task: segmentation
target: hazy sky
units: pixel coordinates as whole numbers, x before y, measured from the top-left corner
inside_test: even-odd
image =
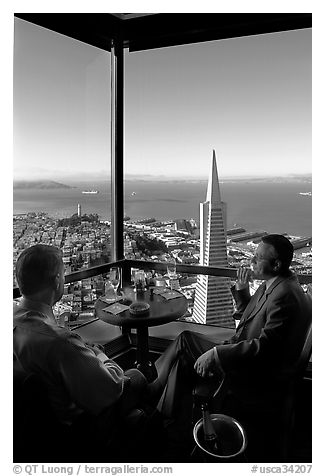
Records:
[[[311,29],[211,42],[125,54],[125,174],[145,174],[207,178],[212,156],[212,148],[216,150],[220,177],[250,175],[279,175],[311,172]],[[17,19],[15,25],[14,89],[14,178],[69,178],[73,175],[98,176],[109,173],[110,141],[110,57],[109,53]]]

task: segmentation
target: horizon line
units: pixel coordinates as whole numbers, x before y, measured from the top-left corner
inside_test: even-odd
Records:
[[[70,181],[98,181],[102,182],[106,180],[102,175],[91,177],[79,176],[75,176],[65,177],[61,176],[43,177],[13,177],[13,182],[24,181],[28,182],[43,181],[55,181],[59,180]],[[124,178],[126,180],[165,180],[176,180],[180,181],[184,180],[197,180],[195,181],[207,180],[206,175],[194,176],[175,176],[169,175],[131,174],[126,174]],[[312,172],[303,172],[305,173],[269,174],[257,174],[235,175],[225,175],[223,176],[219,175],[219,181],[233,179],[246,179],[250,178],[254,179],[261,178],[288,178],[312,176]],[[106,177],[109,178],[110,174]]]

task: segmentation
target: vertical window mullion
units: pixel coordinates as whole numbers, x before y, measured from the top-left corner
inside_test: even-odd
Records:
[[[112,258],[113,262],[124,258],[123,228],[124,204],[123,162],[124,162],[123,152],[124,132],[124,54],[123,43],[121,39],[113,39],[111,49],[111,171],[111,228]]]

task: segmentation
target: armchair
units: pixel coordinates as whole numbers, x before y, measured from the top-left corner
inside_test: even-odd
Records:
[[[146,447],[144,442],[152,428],[159,423],[152,415],[152,409],[146,408],[136,408],[130,411],[122,421],[117,421],[111,411],[103,412],[96,418],[86,412],[74,425],[69,425],[59,422],[50,406],[46,387],[39,376],[32,374],[27,375],[21,367],[14,360],[13,396],[13,462],[92,462],[123,461],[141,461],[140,449]]]

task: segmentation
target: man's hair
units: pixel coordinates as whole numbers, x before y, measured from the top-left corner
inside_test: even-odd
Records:
[[[273,246],[278,256],[277,258],[281,261],[281,267],[278,274],[284,274],[288,273],[291,262],[293,258],[294,249],[292,244],[285,236],[277,234],[270,234],[262,237],[262,242]]]
[[[62,253],[60,249],[53,246],[39,244],[24,250],[18,257],[16,265],[16,277],[21,294],[28,296],[45,289],[52,285],[56,276],[60,271],[62,264]]]

